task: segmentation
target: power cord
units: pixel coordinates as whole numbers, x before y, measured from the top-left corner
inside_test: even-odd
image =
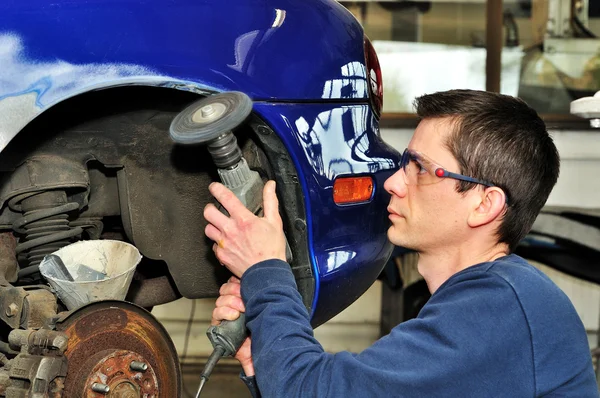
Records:
[[[191,311],[188,320],[185,337],[184,342],[184,347],[183,352],[180,358],[180,361],[186,360],[191,331],[194,319],[196,306],[196,299],[192,300]],[[186,384],[184,382],[184,392],[188,398],[193,398],[196,396],[189,391]]]

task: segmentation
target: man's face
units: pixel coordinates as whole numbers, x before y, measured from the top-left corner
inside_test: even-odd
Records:
[[[392,224],[388,231],[388,238],[393,244],[422,252],[426,252],[448,246],[453,246],[462,240],[468,228],[467,221],[468,210],[464,197],[456,191],[456,181],[449,178],[440,178],[439,182],[430,185],[406,184],[404,170],[401,169],[385,181],[384,188],[392,196],[387,210]],[[444,145],[445,140],[451,130],[451,120],[447,118],[423,119],[417,127],[409,144],[408,148],[426,156],[449,171],[454,172],[460,172],[457,161]]]

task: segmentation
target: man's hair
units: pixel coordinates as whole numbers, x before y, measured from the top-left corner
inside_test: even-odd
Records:
[[[422,96],[415,100],[416,112],[421,119],[436,118],[451,118],[453,122],[453,129],[444,144],[458,161],[461,174],[489,182],[503,189],[508,199],[508,205],[497,233],[499,242],[508,244],[511,253],[529,231],[546,201],[558,178],[560,162],[558,152],[544,124],[537,112],[520,99],[491,92],[467,90],[451,90]],[[457,192],[465,192],[473,188],[478,184],[461,181],[457,181]]]

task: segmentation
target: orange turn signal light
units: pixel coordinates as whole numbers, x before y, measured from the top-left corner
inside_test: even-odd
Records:
[[[342,204],[346,204],[366,202],[370,200],[372,196],[374,188],[373,178],[369,177],[342,177],[335,180],[333,188],[333,198],[335,203],[339,205]]]

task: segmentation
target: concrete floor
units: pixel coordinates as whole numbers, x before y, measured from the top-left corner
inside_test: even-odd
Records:
[[[241,368],[238,363],[234,360],[224,358],[216,366],[209,380],[203,388],[200,398],[250,398],[251,396],[245,384],[239,378]],[[182,398],[195,398],[200,379],[200,374],[203,369],[203,365],[207,358],[199,358],[192,363],[185,363],[182,365],[183,391]]]

